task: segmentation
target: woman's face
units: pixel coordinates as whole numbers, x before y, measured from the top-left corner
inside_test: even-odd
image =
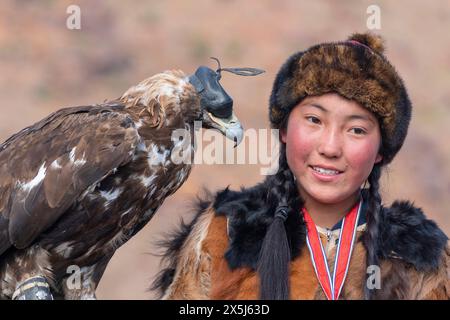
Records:
[[[373,114],[354,101],[348,100],[337,94],[331,93],[323,95],[307,97],[291,111],[286,129],[281,131],[281,139],[286,144],[287,160],[290,168],[296,178],[300,193],[305,198],[312,197],[316,201],[327,204],[336,204],[355,195],[369,175],[374,165],[382,160],[382,156],[378,154],[381,141],[381,135],[377,119]]]

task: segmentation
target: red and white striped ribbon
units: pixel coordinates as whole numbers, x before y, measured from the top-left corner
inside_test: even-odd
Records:
[[[321,241],[315,224],[305,207],[302,209],[304,218],[307,228],[307,245],[310,252],[312,262],[316,275],[323,290],[326,296],[330,300],[337,300],[341,292],[348,271],[350,259],[356,234],[357,224],[359,218],[361,206],[361,201],[352,208],[352,210],[344,217],[340,232],[338,245],[336,251],[336,255],[333,273],[331,276],[327,260],[327,258]]]

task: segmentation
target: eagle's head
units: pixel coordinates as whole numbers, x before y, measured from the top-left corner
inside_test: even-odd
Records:
[[[194,87],[197,92],[200,96],[200,102],[202,113],[203,126],[216,129],[220,131],[227,137],[235,141],[235,146],[241,142],[243,137],[243,130],[241,125],[233,110],[233,100],[224,89],[219,82],[221,78],[221,71],[225,71],[244,76],[255,76],[265,71],[253,68],[221,68],[219,60],[212,57],[218,64],[218,69],[214,71],[208,67],[204,66],[200,66],[193,75],[189,76],[189,81]]]
[[[250,68],[239,69],[225,68],[214,71],[207,67],[201,66],[192,76],[187,76],[181,71],[177,70],[167,71],[151,77],[132,87],[125,92],[120,99],[129,109],[134,110],[142,124],[151,127],[170,127],[174,128],[179,127],[181,123],[192,123],[197,120],[202,122],[202,128],[210,128],[218,130],[228,138],[235,142],[235,146],[241,142],[243,137],[243,129],[233,110],[233,101],[219,82],[221,75],[219,71],[223,70],[242,75],[255,75],[249,73]]]
[[[200,98],[200,105],[202,113],[202,123],[203,127],[216,129],[223,133],[228,138],[235,141],[235,146],[241,142],[243,137],[243,129],[233,110],[233,100],[224,89],[219,82],[220,78],[220,73],[213,70],[201,65],[193,75],[189,76],[189,81],[194,87]]]

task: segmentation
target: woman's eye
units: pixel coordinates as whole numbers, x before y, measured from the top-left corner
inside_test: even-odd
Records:
[[[316,118],[318,117],[311,116],[307,116],[306,119],[311,122],[317,124],[321,123],[320,122],[320,119]]]
[[[362,135],[366,133],[367,132],[363,129],[361,128],[352,128],[351,131],[354,131],[352,132],[358,135]]]

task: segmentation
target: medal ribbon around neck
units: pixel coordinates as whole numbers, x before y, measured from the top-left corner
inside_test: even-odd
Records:
[[[305,207],[302,210],[307,229],[307,245],[310,252],[312,262],[316,275],[323,290],[328,300],[337,300],[341,292],[348,271],[351,254],[356,234],[357,224],[359,218],[361,206],[361,201],[353,207],[353,208],[343,219],[339,237],[334,266],[333,275],[331,276],[327,261],[326,255],[315,224]]]

